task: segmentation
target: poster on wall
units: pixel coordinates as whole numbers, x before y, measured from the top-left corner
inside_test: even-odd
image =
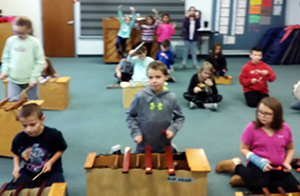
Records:
[[[280,5],[276,5],[274,6],[273,7],[273,15],[280,16],[282,12],[282,6]]]
[[[234,36],[230,36],[224,35],[223,38],[223,44],[226,44],[224,45],[228,44],[232,45],[236,43],[236,37]]]
[[[283,0],[274,0],[274,5],[282,5],[283,4]]]

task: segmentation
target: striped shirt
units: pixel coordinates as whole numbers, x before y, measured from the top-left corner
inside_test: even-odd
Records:
[[[151,43],[154,41],[154,37],[155,31],[158,26],[160,22],[159,18],[158,17],[153,25],[147,25],[145,24],[139,25],[139,23],[135,23],[135,25],[134,25],[137,30],[142,30],[142,35],[141,40],[142,42]]]

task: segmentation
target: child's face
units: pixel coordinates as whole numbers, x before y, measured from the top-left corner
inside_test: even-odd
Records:
[[[150,69],[147,70],[147,73],[150,85],[153,91],[158,94],[159,93],[163,90],[164,83],[168,78],[168,76],[165,76],[162,71],[158,70],[155,70],[150,68]]]
[[[146,21],[148,25],[149,23],[149,25],[153,24],[153,21],[151,17],[147,17]]]
[[[125,23],[128,24],[130,23],[130,18],[129,17],[125,17],[124,20]]]
[[[257,117],[260,122],[264,125],[266,126],[267,124],[267,126],[271,124],[273,120],[274,112],[268,107],[262,103],[258,106],[257,113]]]
[[[40,120],[36,114],[34,114],[28,117],[21,117],[19,120],[20,123],[24,132],[29,136],[32,137],[36,137],[40,135],[42,133],[43,129],[43,125],[45,118],[45,116],[42,116],[42,117]]]
[[[253,63],[257,63],[261,61],[262,57],[262,52],[260,51],[251,51],[253,52],[249,55]]]
[[[161,51],[166,52],[168,51],[168,47],[164,47],[163,45],[160,45]]]
[[[30,33],[30,29],[29,29],[25,26],[23,26],[13,25],[12,29],[14,34],[17,35],[19,39],[23,40],[27,38],[28,34]]]
[[[204,80],[205,80],[209,78],[211,78],[212,74],[213,73],[209,70],[202,69],[204,70],[201,71],[201,75]]]
[[[142,54],[137,55],[139,59],[144,60],[146,57],[146,53],[142,53]]]
[[[169,23],[169,17],[167,16],[163,16],[163,23],[165,24]]]
[[[219,54],[221,51],[221,46],[216,46],[215,50],[215,54]]]

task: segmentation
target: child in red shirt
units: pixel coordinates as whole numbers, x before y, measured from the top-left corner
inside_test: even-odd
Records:
[[[259,102],[265,97],[269,97],[269,92],[267,84],[267,81],[272,82],[276,79],[276,76],[272,69],[268,65],[261,61],[262,57],[262,51],[259,47],[256,47],[252,48],[251,53],[249,56],[252,60],[250,61],[244,65],[241,71],[239,78],[240,83],[243,87],[244,95],[248,106],[251,107],[256,107]]]

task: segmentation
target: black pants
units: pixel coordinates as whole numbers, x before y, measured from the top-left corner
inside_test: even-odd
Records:
[[[205,103],[217,103],[221,101],[222,100],[222,96],[217,94],[213,94],[207,95],[207,93],[205,92],[200,92],[197,94],[192,94],[188,92],[187,92],[183,94],[183,95],[186,100],[194,102],[198,107],[203,108]]]
[[[224,76],[225,74],[226,73],[221,70],[216,70],[215,75],[220,76]]]
[[[277,171],[273,170],[269,172],[264,172],[253,164],[252,163],[248,163],[247,167],[241,164],[236,166],[235,173],[241,176],[244,181],[249,189],[253,191],[261,191],[263,187],[268,188],[268,190],[272,193],[278,193],[277,187],[279,186],[283,188],[286,192],[295,192],[299,191],[296,186],[300,184],[290,172]]]
[[[132,77],[132,74],[126,73],[121,73],[121,81],[124,82],[122,81],[126,82],[130,81]],[[118,79],[119,79],[116,74],[115,72],[114,76]]]
[[[266,97],[270,96],[267,94],[255,91],[252,91],[244,93],[245,98],[248,106],[251,107],[257,107],[258,103],[265,97]]]
[[[124,57],[124,53],[126,49],[126,42],[127,38],[123,38],[118,36],[117,39],[116,43],[115,44],[116,48],[118,52],[122,57],[123,59]]]

